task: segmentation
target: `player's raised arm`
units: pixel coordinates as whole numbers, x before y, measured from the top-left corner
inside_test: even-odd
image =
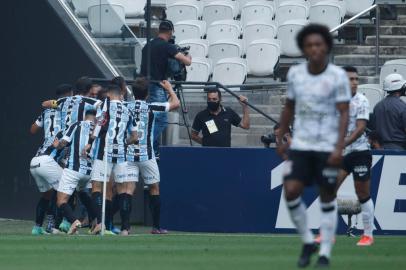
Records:
[[[160,83],[161,85],[169,95],[169,101],[168,99],[169,105],[169,111],[175,110],[175,109],[179,108],[180,104],[180,102],[176,94],[173,89],[171,84],[166,80],[165,80]]]
[[[34,135],[34,134],[38,133],[41,128],[43,128],[43,114],[41,114],[31,126],[30,131],[30,133]]]

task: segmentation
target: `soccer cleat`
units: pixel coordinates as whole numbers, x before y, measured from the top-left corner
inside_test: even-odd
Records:
[[[298,266],[299,268],[303,268],[307,267],[310,263],[311,257],[317,250],[317,245],[313,243],[314,244],[304,244],[303,246],[301,255],[298,262]]]
[[[122,230],[120,233],[121,236],[129,236],[129,231],[127,230]]]
[[[120,234],[121,230],[118,228],[113,226],[111,231],[115,234]]]
[[[104,234],[108,236],[116,236],[117,234],[110,230],[105,230]]]
[[[38,226],[34,226],[32,229],[32,235],[47,235],[50,234],[46,232],[43,228]]]
[[[151,234],[157,234],[162,235],[170,233],[166,230],[161,228],[157,229],[159,228],[153,228],[151,232]]]
[[[373,237],[368,236],[366,235],[362,235],[361,238],[357,244],[357,246],[371,246],[374,242],[374,241]]]
[[[65,218],[59,226],[59,230],[66,233],[68,232],[71,226],[71,225],[67,220],[66,222]]]
[[[320,256],[318,259],[318,261],[316,263],[315,268],[328,268],[330,265],[329,259],[328,258],[324,256]]]
[[[79,220],[75,220],[72,224],[70,228],[67,233],[68,235],[72,235],[76,233],[77,231],[81,226],[81,222]]]
[[[55,228],[52,228],[50,234],[55,235],[61,234],[65,234],[65,232],[63,232]]]

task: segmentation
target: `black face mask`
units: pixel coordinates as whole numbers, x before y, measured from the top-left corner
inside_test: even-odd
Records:
[[[208,109],[211,111],[217,111],[220,105],[220,102],[218,102],[208,101],[207,104]]]

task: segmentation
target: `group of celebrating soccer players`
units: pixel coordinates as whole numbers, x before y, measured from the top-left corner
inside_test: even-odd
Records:
[[[130,217],[132,206],[132,198],[138,181],[141,176],[150,193],[150,206],[153,222],[152,234],[164,234],[168,232],[160,227],[160,193],[159,188],[160,176],[153,146],[154,119],[157,114],[170,111],[179,107],[179,101],[169,81],[162,81],[161,85],[169,95],[169,101],[161,103],[148,103],[148,81],[143,78],[137,79],[132,86],[132,95],[128,95],[125,81],[119,77],[114,78],[108,86],[98,94],[98,98],[91,98],[93,85],[90,79],[83,77],[78,80],[75,89],[69,85],[60,85],[57,90],[57,99],[43,102],[44,110],[32,126],[31,132],[36,133],[41,127],[44,131],[44,141],[31,161],[30,170],[42,195],[37,203],[35,225],[32,230],[33,235],[66,233],[74,235],[83,224],[75,214],[73,198],[77,197],[87,210],[89,221],[89,234],[98,234],[104,229],[106,234],[130,235]],[[120,212],[121,222],[121,230],[113,227],[113,217],[116,212]],[[43,225],[46,214],[48,218],[48,224],[44,230]],[[103,224],[103,208],[105,219]]]

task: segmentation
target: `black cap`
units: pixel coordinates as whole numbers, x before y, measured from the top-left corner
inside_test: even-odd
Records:
[[[174,26],[172,22],[169,20],[164,20],[160,23],[159,27],[159,31],[164,31],[164,32],[168,31],[172,31],[174,30]]]

